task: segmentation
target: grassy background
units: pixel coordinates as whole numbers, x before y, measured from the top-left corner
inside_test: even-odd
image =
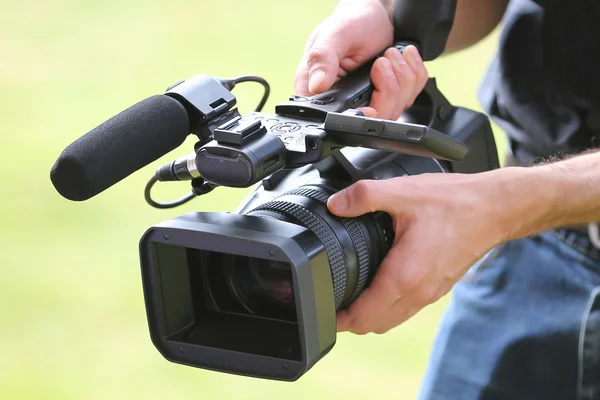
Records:
[[[233,210],[246,190],[220,189],[177,210],[154,211],[144,203],[142,192],[146,180],[160,163],[190,151],[193,141],[87,203],[74,203],[64,200],[53,190],[48,176],[52,163],[66,145],[104,120],[141,99],[164,90],[172,82],[200,73],[226,77],[257,73],[270,81],[273,91],[265,112],[292,93],[293,72],[311,29],[332,11],[334,0],[277,1],[259,0],[150,2],[138,0],[23,0],[2,3],[0,18],[0,172],[2,203],[0,214],[0,262],[3,272],[0,284],[0,399],[94,399],[299,398],[415,398],[445,299],[388,334],[363,336],[340,335],[333,351],[298,382],[289,384],[225,375],[171,364],[162,358],[149,341],[141,289],[137,246],[140,235],[152,224],[193,210],[212,211]],[[496,44],[494,35],[467,52],[430,63],[431,74],[438,77],[441,88],[453,103],[477,108],[476,87]],[[256,103],[261,90],[250,85],[236,89],[242,112],[249,112]],[[187,185],[172,185],[160,192],[165,200],[187,192]]]

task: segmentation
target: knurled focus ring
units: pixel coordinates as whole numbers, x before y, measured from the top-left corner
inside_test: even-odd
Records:
[[[315,234],[324,245],[331,269],[336,309],[338,309],[342,302],[345,294],[347,275],[344,256],[341,245],[328,225],[319,217],[309,210],[297,204],[275,200],[260,206],[252,211],[267,210],[278,211],[289,215],[296,219]]]
[[[369,276],[369,257],[366,239],[357,221],[353,219],[344,218],[342,221],[349,233],[355,249],[358,261],[358,274],[359,274],[356,288],[350,300],[350,302],[354,301],[363,290]]]
[[[277,198],[290,195],[298,195],[314,199],[326,205],[328,199],[330,195],[324,192],[319,191],[312,189],[304,187],[299,188],[295,189],[286,192]]]
[[[369,276],[369,257],[367,241],[358,223],[355,219],[347,218],[342,218],[341,220],[349,234],[355,249],[358,261],[358,279],[356,288],[350,300],[351,303],[361,293],[365,286]],[[321,202],[326,205],[330,195],[324,192],[305,187],[301,187],[285,193],[281,196],[294,195],[301,195]]]

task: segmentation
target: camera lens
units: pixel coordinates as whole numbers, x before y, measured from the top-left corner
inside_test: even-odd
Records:
[[[301,225],[309,229],[319,238],[327,254],[331,270],[336,309],[345,308],[355,299],[369,282],[393,241],[393,230],[390,216],[385,213],[371,213],[355,218],[339,218],[328,211],[326,204],[329,197],[337,191],[329,182],[322,181],[318,184],[302,186],[285,193],[272,201],[261,205],[248,213],[250,215],[272,218]],[[269,277],[275,270],[264,267],[264,276]]]
[[[233,264],[229,269],[227,278],[230,291],[237,300],[239,304],[252,314],[268,317],[287,319],[295,314],[295,308],[293,284],[290,265],[283,262],[243,257],[235,257]]]

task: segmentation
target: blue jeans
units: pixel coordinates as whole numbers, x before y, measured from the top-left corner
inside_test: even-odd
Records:
[[[555,230],[504,244],[482,263],[475,266],[453,290],[451,302],[443,318],[421,390],[420,400],[583,400],[600,399],[600,250],[593,246],[585,233],[568,230]]]

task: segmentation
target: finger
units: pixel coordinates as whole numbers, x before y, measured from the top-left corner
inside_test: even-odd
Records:
[[[415,306],[410,303],[410,299],[406,298],[403,298],[399,300],[387,311],[379,318],[379,325],[373,329],[373,333],[380,334],[386,333],[404,323],[420,311],[420,308]]]
[[[399,118],[403,111],[413,103],[416,95],[414,94],[417,80],[416,75],[411,66],[407,61],[399,50],[395,48],[389,48],[385,53],[386,57],[391,60],[398,87],[398,91],[394,95],[396,98],[396,106],[389,119],[395,120]]]
[[[394,198],[396,195],[393,190],[395,178],[385,180],[361,180],[342,190],[336,193],[330,197],[327,204],[329,211],[338,216],[345,217],[354,217],[368,213],[378,211],[391,211],[394,204]]]
[[[426,258],[422,252],[418,252],[410,244],[415,242],[410,238],[412,232],[408,231],[404,233],[398,232],[399,239],[388,253],[381,264],[370,286],[349,307],[350,319],[347,323],[351,330],[363,330],[367,328],[376,333],[385,328],[385,331],[391,329],[392,325],[402,323],[409,315],[412,308],[414,312],[436,300],[442,295],[439,289],[440,283],[434,280],[427,263],[422,263],[421,260]],[[368,316],[360,317],[363,312],[368,313]],[[395,307],[396,311],[390,311]]]
[[[377,118],[388,119],[392,116],[396,107],[398,94],[400,89],[394,72],[392,64],[388,58],[384,57],[379,57],[374,63],[371,72],[371,79],[373,83],[374,89],[369,106],[377,111]]]
[[[378,320],[380,324],[373,331],[374,333],[383,334],[405,322],[429,305],[436,302],[449,293],[454,283],[449,283],[444,280],[440,282],[429,279],[422,278],[420,286],[416,280],[412,282],[414,289],[404,295],[392,305],[390,309],[380,316]]]
[[[305,46],[304,51],[304,55],[307,55],[310,49],[311,49],[315,42],[318,36],[321,31],[322,25],[328,21],[326,20],[321,23],[317,25],[309,37]]]
[[[301,59],[297,67],[295,75],[294,86],[296,94],[304,96],[307,96],[311,94],[308,89],[309,75],[309,71],[307,61],[308,53],[310,49],[313,45],[320,32],[322,24],[319,24],[313,31],[310,36],[305,46],[303,54]]]
[[[370,286],[363,290],[359,297],[341,314],[337,324],[340,331],[348,331],[358,334],[365,334],[374,330],[380,325],[379,317],[385,313],[401,296],[393,279],[388,279],[389,272],[385,272],[380,270],[376,274]],[[395,264],[397,268],[402,268],[401,265],[404,251],[401,246],[394,246],[388,253],[382,264],[382,268],[386,262]]]
[[[373,333],[381,334],[385,333],[394,328],[404,323],[424,308],[440,299],[447,291],[446,287],[440,286],[435,282],[425,284],[402,297],[398,300],[383,314],[378,319],[380,325],[373,329]]]
[[[404,50],[403,57],[409,65],[412,72],[414,74],[415,80],[414,86],[409,97],[408,106],[412,105],[417,97],[423,90],[428,80],[428,73],[418,50],[416,47],[411,45]]]
[[[360,111],[367,117],[373,118],[377,117],[377,110],[371,107],[360,107],[356,109]]]
[[[323,27],[318,34],[307,55],[307,62],[309,79],[308,86],[309,90],[312,94],[319,93],[329,89],[338,78],[338,72],[340,68],[340,60],[347,55],[351,44],[349,40],[344,40],[343,31],[336,30]]]
[[[350,327],[351,317],[350,313],[346,310],[341,310],[336,313],[336,319],[337,331],[340,332],[348,331],[349,327]]]
[[[294,84],[295,94],[302,96],[307,96],[311,95],[311,94],[308,88],[309,76],[308,72],[308,68],[306,64],[305,59],[302,59],[297,68],[295,76]]]

